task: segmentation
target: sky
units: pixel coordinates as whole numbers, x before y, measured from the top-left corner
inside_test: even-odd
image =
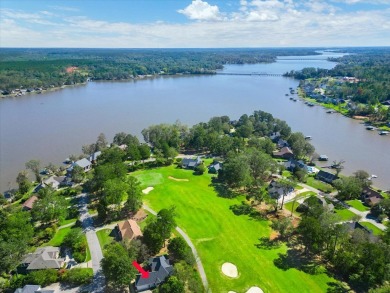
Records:
[[[323,47],[346,46],[390,46],[390,0],[167,0],[5,0],[0,0],[0,47],[65,47],[88,48],[174,48],[247,47]]]

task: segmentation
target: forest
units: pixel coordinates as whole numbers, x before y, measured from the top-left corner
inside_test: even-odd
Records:
[[[1,48],[0,53],[0,81],[2,94],[7,94],[16,89],[43,88],[50,88],[81,83],[91,80],[121,80],[134,78],[140,75],[150,75],[199,74],[213,74],[217,69],[222,69],[224,64],[247,64],[275,62],[277,56],[298,55],[316,55],[315,49],[281,49],[154,49],[19,49]]]

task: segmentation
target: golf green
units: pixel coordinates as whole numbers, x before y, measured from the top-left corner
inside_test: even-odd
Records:
[[[205,174],[198,176],[191,171],[170,166],[156,169],[135,172],[131,174],[140,180],[143,187],[153,186],[154,188],[150,193],[144,196],[144,202],[156,211],[175,205],[178,217],[176,222],[189,236],[195,245],[204,266],[210,287],[214,293],[233,291],[244,292],[253,286],[258,286],[265,292],[327,292],[328,282],[335,282],[325,274],[311,275],[294,268],[280,269],[274,265],[274,260],[278,258],[280,253],[285,254],[287,250],[286,246],[270,249],[257,248],[261,237],[269,237],[271,230],[269,226],[270,222],[255,220],[247,216],[235,216],[229,208],[232,204],[238,204],[245,198],[242,196],[232,199],[223,198],[219,196],[211,185],[211,175]],[[221,267],[224,262],[231,262],[237,266],[239,277],[233,279],[222,274]],[[188,181],[177,181],[169,178],[170,176],[179,179],[188,179]]]

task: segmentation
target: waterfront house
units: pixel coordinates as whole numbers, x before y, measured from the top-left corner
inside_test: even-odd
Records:
[[[338,178],[336,175],[322,170],[321,170],[317,173],[316,178],[317,179],[327,183],[332,184],[332,182]]]
[[[278,148],[289,147],[289,145],[287,141],[280,138],[279,140],[278,138],[277,145]]]
[[[148,264],[149,278],[142,278],[140,274],[136,275],[135,287],[137,292],[141,292],[147,290],[153,289],[165,281],[166,278],[172,274],[173,270],[173,266],[169,262],[168,258],[165,256],[158,256],[160,257],[150,258]]]
[[[135,238],[140,237],[143,235],[136,221],[130,219],[118,223],[116,228],[118,229],[118,233],[119,237],[122,241],[124,239],[132,240]]]
[[[47,246],[45,247],[37,248],[35,252],[27,254],[22,261],[21,268],[25,268],[28,271],[34,270],[49,269],[60,269],[64,267],[66,263],[64,258],[59,258],[60,252],[60,247]]]
[[[88,160],[93,164],[96,164],[98,156],[102,155],[101,154],[101,151],[98,151],[89,156]]]
[[[199,156],[195,158],[183,158],[182,162],[181,163],[182,168],[189,169],[194,169],[202,163],[202,161],[200,157]]]
[[[88,159],[84,158],[82,159],[77,161],[73,163],[71,167],[66,170],[69,172],[69,173],[73,171],[74,166],[76,166],[76,165],[80,167],[86,172],[90,171],[92,168],[92,164]]]
[[[308,167],[302,160],[298,160],[298,161],[292,158],[290,158],[289,161],[285,162],[285,164],[284,165],[287,170],[292,172],[297,168],[304,169],[302,170],[308,171]]]
[[[34,195],[32,196],[27,200],[23,203],[22,208],[24,210],[28,211],[32,209],[34,204],[38,199],[38,197]]]
[[[364,201],[366,205],[372,206],[379,203],[379,202],[383,200],[384,197],[378,192],[369,187],[364,187],[361,196],[362,201]]]
[[[276,158],[290,159],[294,157],[294,155],[292,151],[289,147],[284,147],[279,151],[277,151],[273,153],[273,156]]]

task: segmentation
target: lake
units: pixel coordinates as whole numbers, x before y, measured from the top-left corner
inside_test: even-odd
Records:
[[[111,142],[115,133],[124,131],[141,137],[141,130],[153,124],[174,122],[179,119],[183,124],[192,125],[202,121],[206,122],[213,116],[227,115],[232,119],[237,119],[243,114],[251,114],[255,110],[261,110],[272,113],[276,117],[286,121],[294,131],[300,131],[313,137],[312,143],[316,148],[317,153],[328,155],[330,162],[342,159],[346,161],[343,174],[351,174],[360,168],[378,176],[373,184],[383,189],[390,189],[390,137],[379,136],[376,131],[367,131],[359,122],[337,114],[326,114],[326,110],[319,106],[310,108],[301,101],[293,102],[284,95],[289,92],[289,87],[297,88],[297,80],[280,76],[209,75],[161,77],[131,81],[109,82],[93,82],[39,95],[33,94],[15,98],[5,98],[0,101],[0,190],[5,190],[16,185],[15,180],[18,172],[24,169],[24,163],[31,159],[39,159],[43,166],[50,162],[58,165],[71,154],[81,154],[81,145],[95,142],[98,135],[103,132]],[[222,72],[229,73],[244,73],[263,72],[279,74],[308,67],[332,68],[336,64],[325,60],[329,56],[339,55],[327,52],[319,56],[291,56],[278,58],[277,62],[268,64],[240,65],[227,65]]]

